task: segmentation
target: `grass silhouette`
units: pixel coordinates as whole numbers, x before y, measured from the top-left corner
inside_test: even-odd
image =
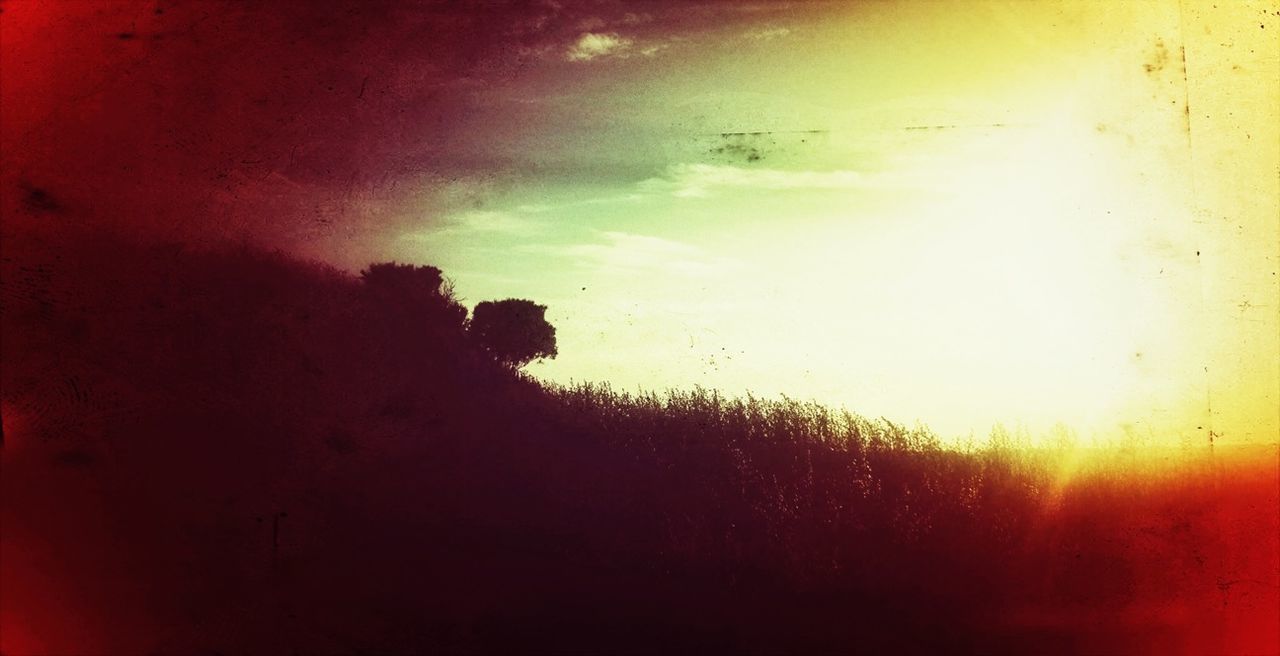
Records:
[[[1280,650],[1276,449],[1028,444],[1002,430],[981,446],[946,446],[928,431],[791,399],[726,398],[710,390],[622,393],[605,384],[549,385],[512,371],[472,343],[447,284],[408,301],[338,271],[243,247],[213,249],[34,233],[2,262],[3,526],[0,609],[3,653],[630,653],[711,651],[740,653],[1077,652],[1266,653]]]

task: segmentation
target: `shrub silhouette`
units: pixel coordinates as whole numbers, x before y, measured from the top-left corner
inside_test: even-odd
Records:
[[[367,286],[377,289],[395,289],[401,291],[410,291],[429,297],[440,297],[446,294],[445,282],[441,269],[428,265],[401,264],[394,262],[372,263],[367,270],[361,271],[361,279]]]
[[[466,309],[454,299],[452,285],[443,275],[439,268],[428,265],[416,265],[387,262],[371,264],[368,269],[361,272],[361,279],[370,299],[382,306],[420,317],[424,315],[447,322],[451,327],[461,327],[466,317]]]
[[[555,329],[545,318],[546,307],[524,299],[507,299],[499,301],[484,301],[476,306],[469,327],[469,332],[480,347],[509,367],[518,368],[535,359],[557,357]]]

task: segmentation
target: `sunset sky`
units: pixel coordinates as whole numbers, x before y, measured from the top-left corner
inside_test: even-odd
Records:
[[[547,2],[510,6],[389,3],[3,3],[4,214],[28,212],[32,187],[57,200],[50,221],[99,225],[156,238],[207,243],[244,240],[357,270],[371,261],[392,259],[440,265],[469,306],[484,300],[520,296],[546,304],[558,332],[560,357],[527,369],[546,381],[607,381],[622,389],[706,388],[822,401],[908,424],[921,421],[945,437],[985,436],[996,421],[1043,431],[1060,421],[1089,437],[1153,436],[1158,440],[1277,440],[1280,396],[1280,12],[1267,2],[840,2],[834,3]]]

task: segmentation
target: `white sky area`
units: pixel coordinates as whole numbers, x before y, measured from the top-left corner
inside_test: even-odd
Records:
[[[485,200],[399,234],[391,255],[441,265],[467,303],[518,296],[547,304],[561,356],[527,369],[547,381],[608,381],[620,389],[715,388],[731,394],[817,399],[868,416],[924,423],[945,438],[986,435],[997,421],[1042,433],[1061,421],[1085,437],[1149,436],[1167,441],[1204,439],[1210,430],[1241,440],[1276,439],[1276,346],[1277,114],[1275,42],[1246,31],[1247,5],[1226,20],[1158,2],[1119,6],[1027,4],[884,6],[811,15],[778,15],[746,28],[657,40],[650,19],[644,33],[586,32],[543,71],[489,92],[494,116],[506,116],[493,148],[535,154],[539,166],[485,194]]]

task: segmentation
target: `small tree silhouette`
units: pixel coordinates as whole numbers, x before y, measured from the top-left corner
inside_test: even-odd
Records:
[[[547,307],[522,299],[505,299],[507,300],[481,302],[475,308],[469,326],[469,333],[481,347],[492,355],[500,362],[512,368],[520,368],[535,359],[555,358],[557,354],[555,328],[544,319]]]

